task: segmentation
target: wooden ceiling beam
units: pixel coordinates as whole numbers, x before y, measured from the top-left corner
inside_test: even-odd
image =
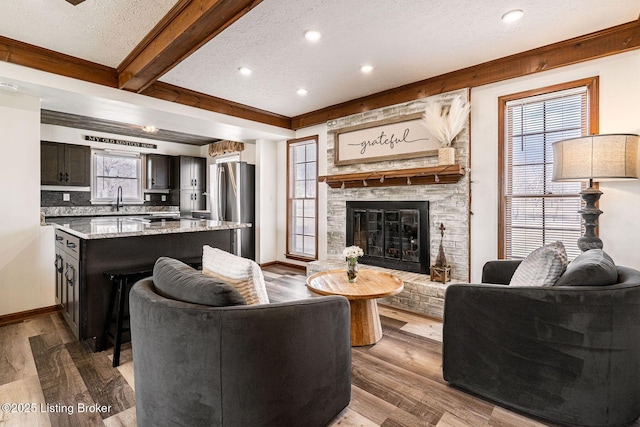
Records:
[[[292,118],[160,82],[150,82],[140,92],[146,95],[223,114],[294,130],[322,123],[338,118],[462,88],[479,86],[620,53],[640,48],[640,20],[586,35],[452,72],[297,116]],[[112,87],[118,87],[118,71],[110,67],[0,36],[0,60],[85,81]],[[165,28],[178,19],[190,5],[198,2],[194,0],[180,0],[163,21],[150,33],[146,42],[140,44],[123,63],[128,67],[147,54]],[[244,13],[260,1],[242,0],[243,4],[249,4]],[[234,19],[225,21],[227,27],[240,16],[238,11]],[[235,3],[235,0],[222,0],[221,3]],[[205,21],[199,20],[201,26]]]
[[[291,119],[293,130],[324,123],[330,120],[430,96],[468,87],[475,87],[599,58],[640,48],[640,19],[611,28],[509,56],[399,87],[296,116]]]
[[[140,93],[155,82],[162,76],[200,47],[232,24],[263,0],[181,0],[172,9],[141,42],[121,64],[118,68],[119,88]]]
[[[118,82],[117,73],[115,69],[89,61],[36,46],[15,40],[0,36],[0,60],[11,63],[77,79],[111,87],[118,87]]]
[[[254,121],[288,129],[291,129],[291,119],[288,117],[231,101],[161,82],[156,82],[143,91],[142,94],[156,98],[218,113],[232,116]]]
[[[0,60],[11,63],[114,88],[118,88],[118,74],[116,69],[43,48],[0,36]],[[244,119],[289,129],[291,128],[291,119],[285,116],[245,105],[160,82],[155,82],[141,93],[149,96]]]

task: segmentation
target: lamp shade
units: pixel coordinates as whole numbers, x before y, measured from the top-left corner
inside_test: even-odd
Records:
[[[632,134],[605,134],[601,135],[593,135],[553,142],[553,153],[554,157],[553,170],[553,181],[567,181],[591,179],[595,180],[616,179],[640,179],[639,170],[638,148],[640,140],[640,136]]]

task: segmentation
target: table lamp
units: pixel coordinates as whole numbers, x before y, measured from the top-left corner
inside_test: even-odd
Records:
[[[553,144],[554,161],[553,166],[553,181],[570,181],[589,180],[589,187],[580,192],[581,196],[585,203],[584,207],[578,211],[584,220],[585,234],[578,239],[578,247],[582,251],[604,247],[602,241],[595,233],[599,215],[603,212],[595,206],[603,192],[593,187],[593,181],[602,181],[624,179],[640,179],[639,170],[638,149],[640,136],[633,134],[603,134],[586,136],[558,141]]]

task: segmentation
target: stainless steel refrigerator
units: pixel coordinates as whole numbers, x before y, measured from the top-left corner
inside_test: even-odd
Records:
[[[255,166],[245,162],[231,161],[230,162],[218,163],[211,166],[211,192],[209,196],[211,219],[216,220],[240,222],[253,224],[251,228],[238,229],[233,244],[233,252],[243,257],[255,260]]]

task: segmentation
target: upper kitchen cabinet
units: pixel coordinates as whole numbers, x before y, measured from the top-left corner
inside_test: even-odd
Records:
[[[90,185],[90,157],[91,149],[87,146],[63,144],[45,141],[41,141],[41,185],[48,185],[79,186],[85,187]]]
[[[204,190],[206,186],[206,158],[187,156],[180,156],[179,161],[179,165],[180,189]]]
[[[146,158],[147,162],[147,181],[146,190],[166,190],[171,189],[171,156],[156,154],[147,154]]]
[[[180,192],[180,213],[184,216],[191,216],[195,210],[203,210],[206,204],[204,193],[206,186],[206,158],[187,156],[180,156],[176,161],[176,181],[177,179]]]

